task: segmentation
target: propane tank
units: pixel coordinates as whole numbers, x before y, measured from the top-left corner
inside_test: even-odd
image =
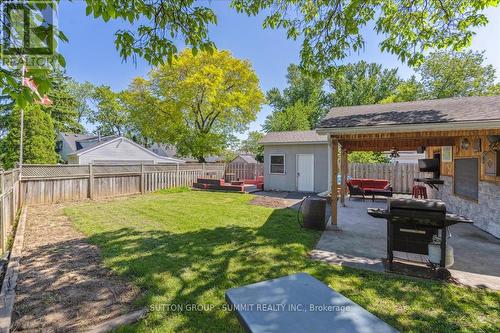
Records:
[[[428,257],[430,262],[434,264],[439,265],[441,260],[441,237],[433,236],[433,242],[428,244]],[[453,247],[447,244],[446,246],[445,267],[451,267],[454,263],[454,258]]]

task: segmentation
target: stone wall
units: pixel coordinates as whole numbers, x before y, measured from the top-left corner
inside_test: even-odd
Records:
[[[430,189],[430,197],[440,199],[446,203],[447,211],[468,217],[474,221],[474,225],[484,230],[500,239],[500,185],[489,182],[479,181],[479,197],[478,202],[468,200],[458,197],[453,194],[453,181],[452,177],[444,176],[440,176],[444,181],[444,185],[438,185],[439,191]]]

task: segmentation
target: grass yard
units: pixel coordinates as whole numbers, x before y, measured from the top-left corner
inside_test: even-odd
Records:
[[[237,194],[194,191],[166,191],[158,193],[106,202],[83,203],[66,209],[65,213],[70,216],[76,227],[101,249],[105,264],[117,273],[127,278],[143,290],[143,296],[136,306],[147,306],[152,310],[145,320],[120,330],[126,332],[236,332],[241,331],[235,315],[223,309],[225,291],[229,288],[303,271],[311,274],[329,285],[398,329],[405,332],[498,332],[500,328],[500,293],[462,287],[450,284],[396,277],[336,266],[308,259],[307,254],[319,238],[320,232],[299,230],[296,220],[296,212],[290,209],[274,209],[248,204],[254,196]],[[197,311],[186,311],[193,303],[205,306]],[[183,311],[169,305],[183,305]]]

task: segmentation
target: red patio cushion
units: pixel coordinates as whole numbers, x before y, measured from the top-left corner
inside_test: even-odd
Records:
[[[379,190],[384,189],[389,185],[389,181],[388,180],[368,179],[363,179],[362,181],[362,185],[361,187],[366,190],[368,189],[372,189]]]

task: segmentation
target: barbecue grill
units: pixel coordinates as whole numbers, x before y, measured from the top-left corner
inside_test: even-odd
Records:
[[[428,245],[433,242],[433,236],[440,236],[441,257],[439,268],[445,268],[447,227],[457,223],[473,223],[470,219],[446,212],[446,206],[444,202],[439,200],[395,199],[389,199],[387,209],[368,208],[368,214],[377,218],[385,218],[387,221],[387,258],[391,270],[394,256],[393,252],[398,251],[428,255]]]

